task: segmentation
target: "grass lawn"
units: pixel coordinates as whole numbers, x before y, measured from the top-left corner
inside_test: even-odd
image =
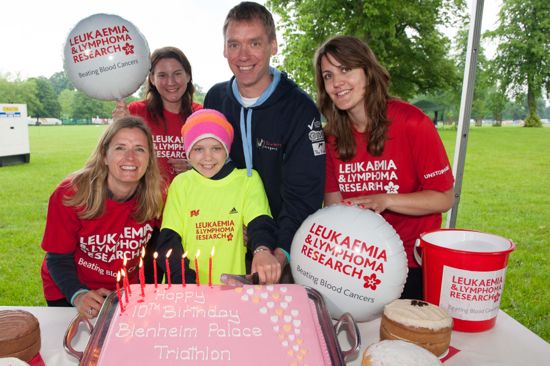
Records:
[[[550,272],[548,241],[550,237],[550,199],[548,187],[550,180],[550,128],[532,129],[509,127],[495,128],[485,127],[470,129],[460,205],[458,211],[457,227],[478,230],[503,236],[513,240],[518,248],[510,256],[501,308],[544,339],[550,342],[550,292],[546,290],[546,274]],[[40,247],[49,196],[57,184],[69,173],[80,168],[94,147],[104,126],[30,126],[31,163],[0,168],[0,305],[44,305],[40,276],[40,267],[44,254]],[[452,163],[456,131],[443,129],[440,133],[447,148]]]

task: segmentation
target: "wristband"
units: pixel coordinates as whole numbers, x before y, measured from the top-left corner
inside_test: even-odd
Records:
[[[74,293],[70,300],[70,304],[73,306],[75,306],[74,300],[75,300],[77,296],[83,293],[89,292],[89,290],[87,289],[80,289]]]
[[[257,248],[253,251],[253,256],[254,256],[259,253],[263,251],[269,251],[269,249],[267,247],[261,246]]]
[[[287,263],[290,264],[290,255],[285,249],[279,248],[285,255],[287,260]]]

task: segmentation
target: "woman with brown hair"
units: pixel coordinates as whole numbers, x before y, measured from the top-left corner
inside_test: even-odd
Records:
[[[97,315],[105,297],[115,288],[116,276],[126,258],[127,274],[131,282],[137,282],[138,266],[142,248],[146,247],[162,213],[163,205],[163,195],[161,189],[161,179],[153,150],[152,134],[140,117],[129,116],[117,120],[107,127],[96,148],[83,168],[73,173],[63,180],[52,194],[49,201],[46,225],[41,247],[47,252],[41,270],[45,297],[49,306],[75,306],[81,314],[91,318]]]
[[[442,214],[452,206],[454,198],[453,187],[454,180],[444,147],[432,122],[423,112],[410,104],[389,96],[390,76],[383,66],[379,63],[371,49],[360,39],[349,36],[336,36],[326,41],[317,51],[314,58],[319,109],[326,119],[327,156],[325,196],[325,205],[344,202],[380,213],[394,228],[403,242],[408,259],[409,273],[402,298],[422,298],[422,273],[412,255],[413,244],[422,232],[440,228]]]
[[[159,162],[160,171],[168,186],[176,175],[189,169],[181,136],[181,128],[191,113],[202,108],[200,104],[193,102],[193,96],[195,89],[193,84],[191,64],[185,55],[180,49],[173,47],[163,47],[154,51],[151,56],[151,69],[147,79],[145,99],[130,103],[127,107],[124,101],[120,101],[113,112],[113,118],[119,118],[130,114],[142,117],[151,129],[157,158]]]

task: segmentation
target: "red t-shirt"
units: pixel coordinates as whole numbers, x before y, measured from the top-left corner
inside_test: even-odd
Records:
[[[353,134],[357,148],[357,154],[349,161],[345,162],[339,159],[335,147],[335,136],[327,136],[327,163],[325,192],[341,192],[343,199],[373,194],[386,193],[410,193],[424,190],[447,191],[453,187],[454,180],[448,158],[441,140],[431,120],[419,109],[403,101],[390,100],[387,106],[387,116],[391,122],[382,156],[375,157],[368,153],[364,135],[354,129]],[[412,255],[414,243],[421,233],[440,228],[442,215],[438,213],[421,216],[413,216],[401,214],[386,210],[381,214],[394,228],[402,240],[407,254],[409,267],[414,268],[418,266]]]
[[[161,173],[167,183],[170,184],[176,174],[172,167],[168,163],[168,159],[186,159],[185,151],[181,134],[181,129],[185,122],[188,116],[184,118],[180,115],[164,110],[164,121],[155,121],[151,116],[147,109],[147,105],[145,100],[129,103],[128,108],[131,114],[142,117],[150,128],[153,136],[153,142],[155,147],[157,159]],[[202,105],[192,102],[192,112],[202,109]]]
[[[47,252],[59,254],[73,254],[78,277],[80,281],[91,289],[105,288],[111,290],[115,289],[117,271],[122,268],[124,257],[128,258],[127,267],[130,283],[138,283],[138,269],[141,250],[148,243],[154,226],[158,224],[157,220],[151,220],[140,224],[131,217],[138,200],[135,197],[125,202],[118,202],[108,199],[106,201],[104,214],[96,219],[86,220],[78,218],[76,208],[65,206],[63,202],[63,196],[75,194],[68,180],[64,180],[50,196],[46,225],[41,247]],[[65,297],[51,277],[44,259],[41,272],[45,297],[48,300],[58,300]]]

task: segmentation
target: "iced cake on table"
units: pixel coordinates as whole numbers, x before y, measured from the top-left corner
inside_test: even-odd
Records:
[[[14,357],[26,362],[30,361],[40,351],[41,343],[39,322],[36,317],[27,311],[19,310],[0,310],[0,358],[7,357]]]
[[[423,348],[409,342],[397,340],[385,340],[371,345],[364,352],[362,360],[362,366],[435,366],[442,365],[438,358],[430,352]]]
[[[398,299],[385,306],[380,327],[380,336],[381,340],[402,340],[414,343],[428,350],[438,357],[446,352],[449,346],[450,342],[452,327],[452,319],[445,310],[437,306],[427,302],[419,300]]]
[[[183,285],[179,284],[169,287],[160,284],[157,289],[152,285],[145,285],[145,296],[141,297],[140,285],[132,285],[130,301],[126,304],[123,298],[124,310],[117,303],[99,358],[98,365],[113,365],[136,364],[161,366],[179,364],[208,365],[274,365],[313,366],[330,364],[323,336],[318,334],[320,326],[314,306],[304,287],[297,285],[279,285],[232,287],[228,286]]]

